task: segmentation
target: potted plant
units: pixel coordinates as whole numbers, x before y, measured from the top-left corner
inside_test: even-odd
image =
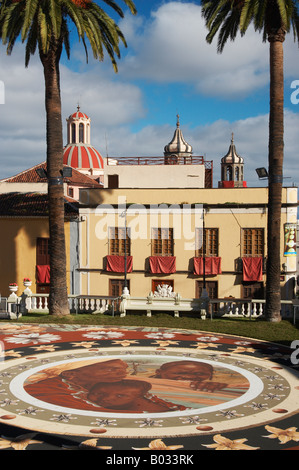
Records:
[[[26,287],[30,287],[32,284],[32,283],[31,279],[27,278],[24,278],[23,281],[24,286]]]
[[[9,290],[12,292],[16,292],[18,290],[18,286],[17,283],[13,282],[15,283],[10,283],[9,286]]]

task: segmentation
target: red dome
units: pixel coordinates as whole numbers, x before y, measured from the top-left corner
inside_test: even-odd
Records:
[[[78,109],[76,112],[69,116],[69,119],[85,119],[89,120],[89,118],[86,114],[81,112],[79,108]]]
[[[64,152],[63,163],[74,168],[79,169],[91,169],[89,168],[98,169],[104,169],[104,164],[103,159],[99,152],[95,148],[90,145],[84,144],[69,144],[65,147]]]

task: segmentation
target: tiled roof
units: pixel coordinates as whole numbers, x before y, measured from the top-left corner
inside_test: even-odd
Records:
[[[36,183],[47,182],[46,178],[41,178],[36,172],[37,169],[46,169],[47,167],[46,162],[43,162],[12,177],[7,178],[0,181],[10,183]],[[64,178],[64,180],[67,184],[75,186],[81,186],[97,188],[103,187],[98,182],[88,176],[83,174],[79,171],[72,167],[72,177],[68,178]],[[64,165],[65,167],[69,166]]]
[[[10,193],[6,193],[0,194],[0,216],[31,217],[48,217],[48,195],[44,193],[24,193],[12,192]],[[77,201],[67,197],[65,197],[65,214],[66,218],[78,216],[78,209],[79,205]]]

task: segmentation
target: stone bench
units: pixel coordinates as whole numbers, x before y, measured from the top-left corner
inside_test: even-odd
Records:
[[[179,317],[180,312],[195,312],[202,316],[205,316],[205,302],[200,299],[182,299],[180,295],[177,294],[171,297],[156,297],[151,293],[146,297],[132,297],[129,295],[123,295],[120,304],[120,316],[124,317],[128,311],[145,311],[147,316],[151,317],[153,312],[173,312],[175,317]]]

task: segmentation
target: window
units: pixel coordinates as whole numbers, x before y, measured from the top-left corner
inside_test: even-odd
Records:
[[[152,256],[174,256],[173,228],[152,228],[152,238],[151,242],[152,250]]]
[[[241,239],[242,247],[242,257],[264,257],[264,228],[247,228],[242,230],[242,241]]]
[[[206,281],[206,288],[208,295],[210,299],[217,299],[218,297],[218,282],[216,281]],[[199,298],[201,297],[203,286],[204,285],[203,281],[198,281],[200,280],[196,281],[196,297]]]
[[[84,126],[81,122],[79,125],[79,143],[84,143]]]
[[[130,256],[131,249],[130,236],[130,230],[131,229],[127,228],[127,233],[125,238],[125,228],[109,227],[109,255],[126,256],[124,255]]]
[[[71,128],[72,135],[71,138],[71,143],[76,143],[76,127],[75,123],[72,123]]]
[[[262,282],[255,282],[253,283],[244,283],[242,286],[242,298],[247,299],[263,299],[264,297],[264,287]]]
[[[50,263],[49,242],[49,238],[37,238],[36,249],[36,265],[49,265]]]
[[[49,239],[50,238],[37,238],[36,245],[36,265],[39,266],[45,266],[45,267],[50,265]],[[49,282],[40,282],[37,275],[37,281],[36,292],[39,293],[44,294],[48,294],[50,291],[50,286]],[[41,304],[44,305],[44,299]]]
[[[125,283],[126,282],[122,279],[110,279],[109,282],[109,296],[115,297],[119,297],[122,295]],[[131,281],[127,280],[127,284],[129,291],[130,289],[130,282]]]
[[[108,188],[111,189],[115,189],[119,188],[119,175],[115,174],[117,175],[108,175]]]
[[[198,227],[196,230],[196,244],[195,257],[201,257],[204,255],[208,257],[218,257],[218,228],[207,228],[203,229]]]

